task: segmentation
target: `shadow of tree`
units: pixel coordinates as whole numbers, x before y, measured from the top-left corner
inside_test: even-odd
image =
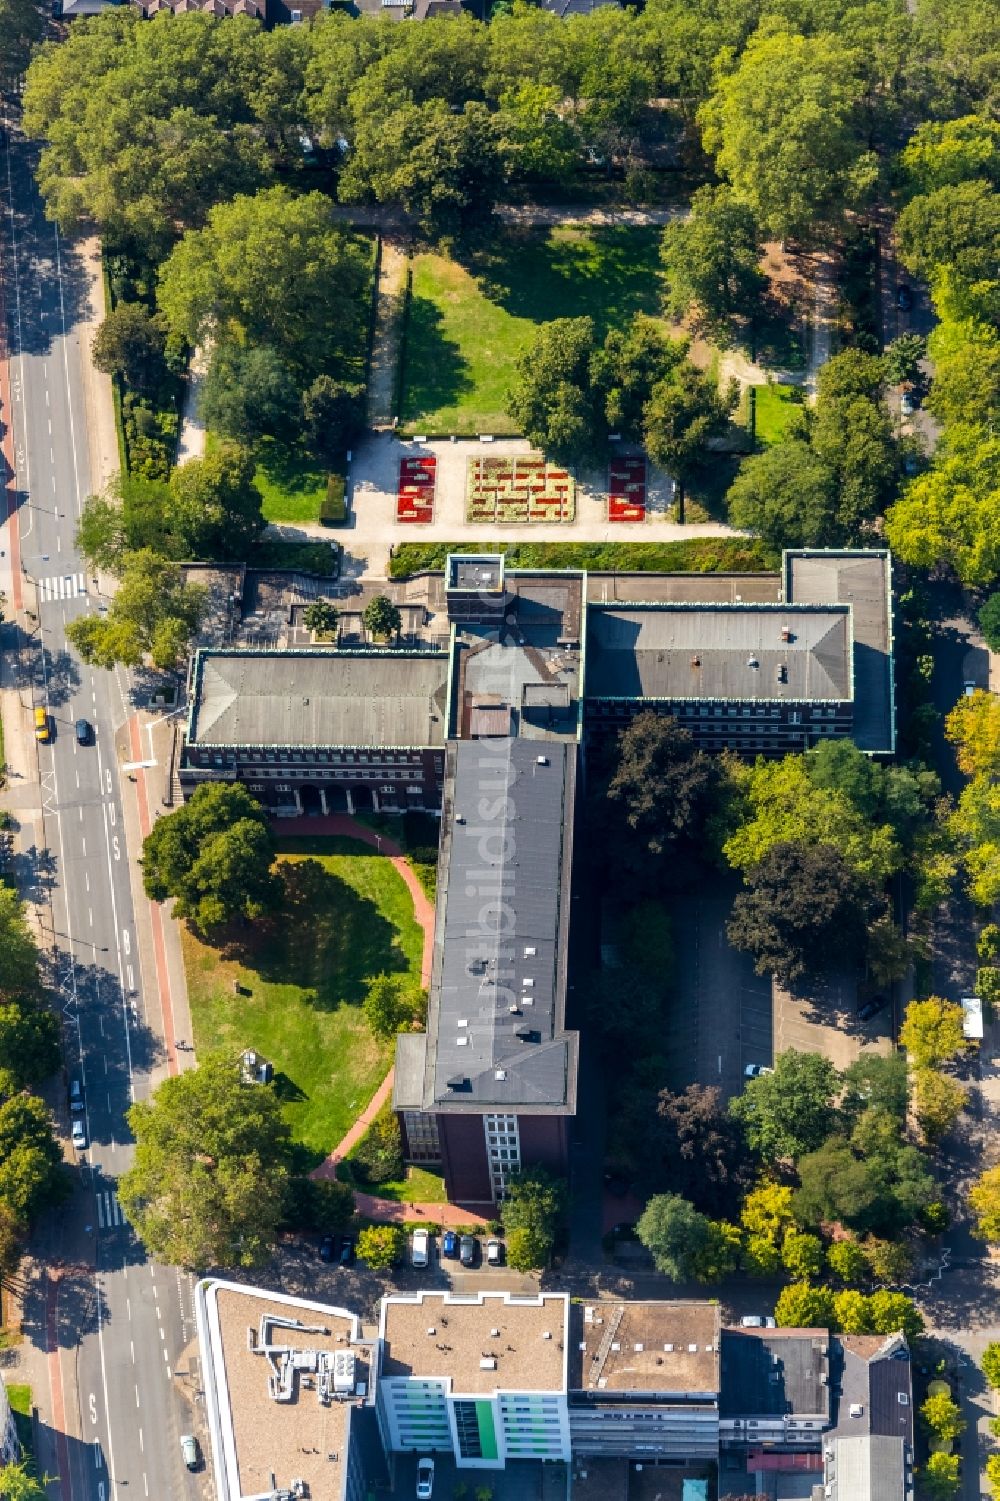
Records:
[[[441,311],[430,298],[414,295],[410,300],[405,336],[404,369],[401,416],[404,421],[417,420],[424,414],[457,404],[475,388],[472,372],[459,344],[444,333],[444,320]]]

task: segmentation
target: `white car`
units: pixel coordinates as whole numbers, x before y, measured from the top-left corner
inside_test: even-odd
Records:
[[[426,1229],[418,1228],[413,1234],[411,1248],[411,1263],[414,1268],[427,1268],[429,1261],[430,1235]]]
[[[745,1066],[744,1071],[744,1077],[748,1079],[752,1079],[773,1073],[772,1067],[757,1063],[750,1063]]]
[[[72,1122],[71,1135],[72,1144],[75,1149],[81,1151],[86,1149],[87,1143],[86,1131],[83,1122],[78,1119]]]
[[[900,408],[902,416],[912,416],[916,408],[915,398],[911,392],[907,391],[903,391],[900,400]]]
[[[434,1461],[427,1456],[418,1461],[417,1471],[416,1492],[417,1501],[429,1501],[432,1496],[434,1476]]]
[[[740,1327],[747,1329],[762,1329],[760,1328],[772,1329],[776,1328],[776,1319],[771,1316],[747,1315],[740,1318]]]
[[[198,1448],[196,1438],[192,1435],[182,1435],[180,1439],[181,1452],[183,1461],[188,1470],[194,1471],[198,1466]]]

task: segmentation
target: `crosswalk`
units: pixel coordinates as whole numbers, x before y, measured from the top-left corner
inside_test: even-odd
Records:
[[[108,1229],[122,1225],[126,1223],[126,1219],[118,1201],[117,1194],[113,1190],[96,1193],[98,1216],[98,1224],[100,1229]]]
[[[38,580],[39,599],[42,603],[85,596],[87,592],[84,574],[80,572],[42,578]]]

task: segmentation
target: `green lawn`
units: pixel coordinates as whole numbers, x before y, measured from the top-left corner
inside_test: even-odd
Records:
[[[366,1190],[379,1197],[399,1202],[417,1203],[426,1202],[441,1203],[446,1202],[443,1175],[423,1168],[410,1166],[406,1170],[405,1178],[398,1182],[385,1182],[372,1185]]]
[[[29,1456],[33,1452],[32,1409],[32,1390],[29,1384],[9,1383],[6,1388],[8,1397],[15,1419],[15,1424],[22,1447]]]
[[[431,252],[415,256],[405,340],[401,420],[407,430],[441,434],[510,433],[514,428],[504,409],[517,355],[528,345],[538,324],[563,316],[592,316],[601,337],[609,327],[624,325],[636,312],[659,313],[662,290],[657,229],[560,227],[549,230],[510,230],[499,233],[488,245],[460,262]]]
[[[758,443],[766,445],[780,441],[797,413],[801,412],[803,393],[801,387],[774,383],[755,386],[756,414],[755,434]]]
[[[260,444],[255,479],[263,497],[263,514],[268,522],[314,522],[319,520],[319,507],[326,493],[326,470],[297,450],[284,447],[266,439]]]
[[[374,1094],[391,1061],[392,1044],[374,1040],[359,1012],[366,978],[383,971],[405,973],[419,987],[422,932],[414,918],[409,890],[389,862],[355,841],[343,839],[287,839],[279,847],[290,891],[284,912],[275,922],[260,926],[245,951],[221,953],[184,931],[183,942],[196,1048],[253,1046],[274,1063],[278,1088],[295,1141],[303,1147],[307,1166],[315,1165],[335,1146]],[[232,993],[235,980],[252,992],[248,997]]]

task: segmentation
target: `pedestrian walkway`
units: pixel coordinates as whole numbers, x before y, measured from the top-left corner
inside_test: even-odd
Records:
[[[377,299],[368,394],[369,425],[374,428],[391,426],[395,413],[396,374],[406,294],[407,254],[402,245],[391,240],[385,240],[381,243]]]
[[[81,572],[41,578],[37,579],[38,597],[40,603],[84,597],[87,593],[85,575]]]

